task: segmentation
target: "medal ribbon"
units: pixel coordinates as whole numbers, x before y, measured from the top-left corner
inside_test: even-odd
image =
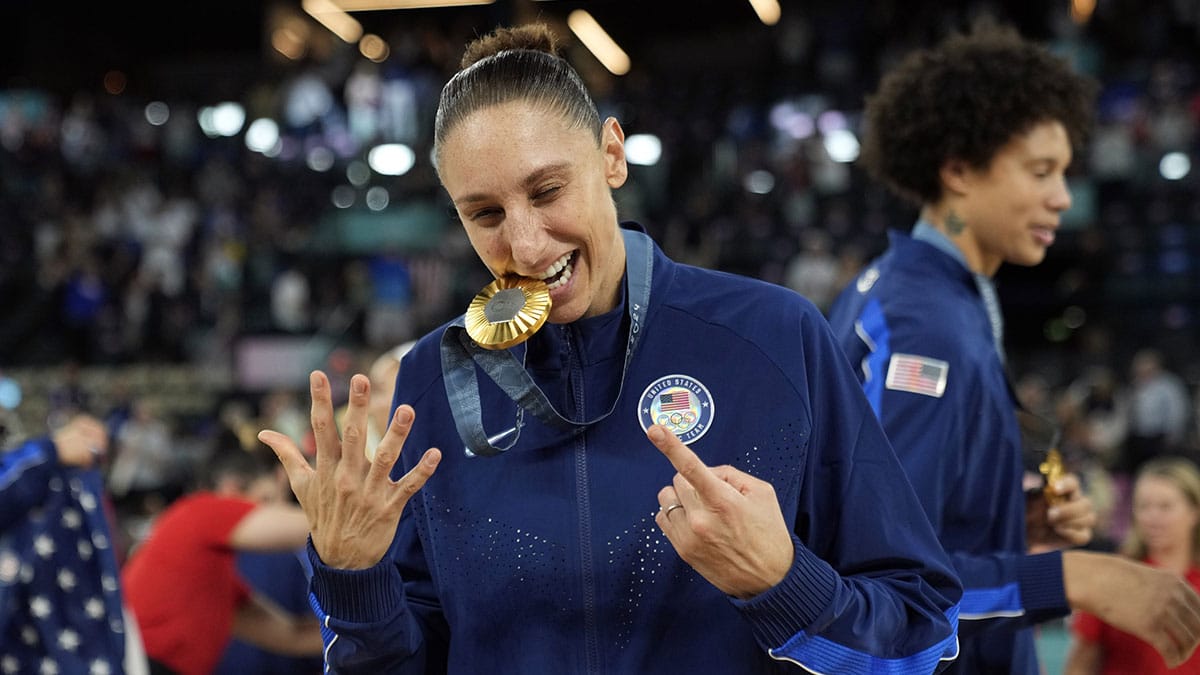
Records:
[[[529,412],[551,427],[579,432],[609,416],[616,408],[622,393],[629,365],[637,343],[649,303],[653,261],[650,238],[642,232],[622,229],[626,252],[627,311],[630,321],[620,385],[616,397],[608,411],[591,420],[577,422],[564,417],[554,407],[510,349],[492,350],[481,348],[467,334],[464,323],[465,315],[458,318],[443,333],[440,344],[443,376],[449,402],[456,427],[465,444],[467,455],[494,456],[512,448],[518,440],[524,412]],[[513,428],[490,437],[484,432],[476,364],[519,406],[516,424]],[[511,440],[502,447],[492,445],[510,436]]]

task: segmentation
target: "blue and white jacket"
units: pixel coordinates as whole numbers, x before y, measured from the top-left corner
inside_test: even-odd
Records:
[[[1038,674],[1031,624],[1068,614],[1060,552],[1027,556],[1021,432],[1016,416],[1017,404],[995,344],[986,308],[971,272],[958,260],[929,243],[891,231],[889,250],[862,270],[856,281],[844,290],[830,310],[830,322],[837,337],[859,374],[863,387],[965,587],[960,609],[961,654],[947,672]]]
[[[422,339],[402,362],[394,401],[413,404],[417,415],[396,475],[408,470],[428,446],[443,449],[443,459],[435,474],[405,510],[389,555],[371,570],[345,571],[326,567],[311,547],[313,605],[325,621],[329,670],[339,673],[745,673],[798,672],[797,665],[816,673],[929,673],[957,654],[958,581],[824,318],[812,304],[785,288],[671,262],[654,246],[652,292],[640,341],[621,389],[627,321],[625,308],[567,325],[548,325],[521,347],[528,370],[561,413],[588,420],[607,410],[622,389],[615,412],[580,434],[562,434],[528,415],[517,446],[496,457],[466,457],[449,408],[439,358],[440,329]],[[729,464],[773,484],[794,538],[795,564],[781,584],[746,602],[720,592],[683,561],[655,525],[658,491],[671,482],[675,469],[645,437],[645,425],[666,418],[707,465]],[[479,374],[485,430],[512,428],[517,408],[485,375]]]
[[[116,675],[124,672],[126,638],[116,561],[103,502],[102,477],[98,470],[59,465],[56,449],[49,438],[29,441],[0,455],[0,673],[105,673]]]

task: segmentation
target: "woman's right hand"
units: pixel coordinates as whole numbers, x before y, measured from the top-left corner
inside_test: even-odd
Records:
[[[394,537],[403,508],[434,472],[441,458],[440,450],[428,448],[419,463],[399,480],[392,480],[390,475],[411,429],[415,413],[409,405],[398,406],[372,462],[364,452],[370,384],[366,375],[356,374],[351,380],[349,400],[340,438],[335,422],[330,383],[323,372],[310,373],[311,420],[316,446],[315,468],[310,465],[292,439],[276,430],[262,430],[257,437],[275,452],[286,472],[292,489],[308,519],[313,547],[325,565],[342,569],[366,569],[378,563],[386,553]]]

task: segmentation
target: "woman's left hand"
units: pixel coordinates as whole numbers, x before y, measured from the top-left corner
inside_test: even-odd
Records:
[[[790,534],[772,484],[729,466],[709,467],[673,434],[660,425],[654,425],[646,432],[650,440],[671,462],[677,471],[672,483],[658,493],[660,508],[655,521],[683,560],[724,593],[744,600],[759,594],[781,582],[792,565],[795,552]]]

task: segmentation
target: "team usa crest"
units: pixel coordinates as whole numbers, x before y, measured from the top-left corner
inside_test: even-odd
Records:
[[[639,406],[639,421],[644,431],[654,424],[661,424],[671,431],[686,445],[700,439],[711,427],[715,412],[712,398],[707,388],[696,379],[686,375],[675,374],[662,377],[651,383],[641,395]]]

